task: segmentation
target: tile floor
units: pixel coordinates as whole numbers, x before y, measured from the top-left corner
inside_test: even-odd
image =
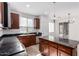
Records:
[[[27,54],[29,56],[42,56],[39,50],[39,44],[35,45],[33,45],[29,47],[26,48]]]

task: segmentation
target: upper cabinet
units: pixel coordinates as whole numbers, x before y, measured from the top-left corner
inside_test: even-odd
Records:
[[[36,29],[40,29],[40,19],[38,18],[34,18],[34,28]]]
[[[0,1],[0,24],[3,24],[3,20],[4,16],[3,17],[4,13],[3,15],[4,11],[3,12],[4,8],[2,1],[1,3]]]
[[[11,13],[11,28],[14,29],[19,29],[19,14],[13,13]]]
[[[8,27],[8,4],[5,2],[0,2],[0,25],[1,23],[3,27]]]

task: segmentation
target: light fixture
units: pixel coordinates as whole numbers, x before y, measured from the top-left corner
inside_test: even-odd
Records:
[[[70,15],[72,14],[68,13],[68,23],[70,23]]]
[[[68,23],[74,23],[73,18],[71,20],[71,13],[68,13]]]
[[[28,8],[31,6],[28,4],[25,6]]]
[[[54,12],[53,17],[53,18],[54,23],[56,19],[55,8],[55,3],[57,2],[53,2],[53,14]]]

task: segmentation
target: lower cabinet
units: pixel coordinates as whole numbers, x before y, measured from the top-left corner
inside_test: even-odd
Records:
[[[67,53],[60,50],[58,50],[58,56],[71,56],[71,55]]]
[[[28,35],[19,35],[18,38],[19,39],[21,43],[23,43],[25,47],[28,47],[32,45],[36,44],[36,36],[32,34]]]
[[[57,49],[51,46],[49,46],[49,56],[57,56]]]
[[[72,56],[72,50],[74,50],[70,47],[69,47],[55,43],[44,39],[41,39],[40,37],[39,42],[40,40],[39,48],[42,55],[47,56]]]
[[[48,56],[49,55],[48,44],[42,43],[41,48],[41,54],[44,56]]]
[[[71,56],[72,54],[73,49],[69,47],[62,45],[58,45],[58,55],[61,56]]]

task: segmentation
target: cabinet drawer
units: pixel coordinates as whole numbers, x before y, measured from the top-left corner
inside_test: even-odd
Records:
[[[48,41],[44,39],[40,38],[39,37],[40,44],[41,42],[44,43],[48,43]]]
[[[58,45],[58,49],[65,52],[69,54],[72,54],[72,48],[62,45]]]
[[[53,47],[57,48],[57,44],[53,42],[40,38],[40,44],[42,42],[47,44]]]
[[[71,56],[71,54],[66,53],[60,50],[58,50],[58,56]]]
[[[49,42],[48,44],[53,47],[57,48],[57,44],[53,42]]]

